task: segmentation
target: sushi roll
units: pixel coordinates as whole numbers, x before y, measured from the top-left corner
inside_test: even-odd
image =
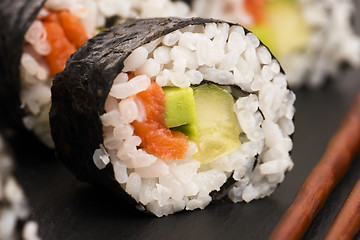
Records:
[[[55,0],[1,0],[0,5],[0,50],[0,94],[2,101],[7,103],[2,105],[3,116],[11,115],[10,122],[16,121],[16,127],[25,126],[28,130],[33,131],[38,138],[49,147],[53,147],[48,118],[51,99],[51,93],[50,89],[53,77],[64,68],[67,58],[89,38],[104,29],[128,18],[134,18],[140,16],[149,16],[152,11],[153,17],[169,14],[185,17],[190,13],[189,7],[183,2],[173,2],[166,0],[149,8],[151,1],[136,1],[124,0],[120,1],[84,0],[67,0],[63,1]]]
[[[292,148],[291,136],[294,131],[293,120],[295,95],[287,86],[286,77],[279,63],[255,35],[239,25],[218,20],[197,18],[156,18],[129,20],[122,24],[100,33],[85,43],[68,61],[64,71],[55,77],[52,88],[52,105],[50,113],[50,122],[57,156],[74,174],[78,179],[100,185],[127,199],[140,209],[150,212],[159,217],[183,210],[202,209],[212,201],[227,197],[234,202],[248,202],[270,195],[293,166],[289,153]]]
[[[0,135],[0,239],[7,240],[17,239],[32,240],[39,240],[38,233],[38,226],[36,222],[29,220],[30,212],[27,200],[22,189],[14,176],[14,163],[12,158],[7,150],[4,139]]]
[[[245,26],[257,35],[279,60],[287,73],[289,83],[291,87],[307,86],[311,88],[318,88],[324,84],[326,77],[333,76],[339,72],[342,63],[346,63],[354,67],[360,67],[360,35],[354,31],[354,15],[355,1],[349,0],[341,0],[337,1],[327,0],[312,1],[307,0],[192,0],[194,14],[201,17],[213,17],[239,23]]]

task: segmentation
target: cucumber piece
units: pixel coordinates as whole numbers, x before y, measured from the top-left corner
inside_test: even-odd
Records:
[[[194,94],[197,123],[196,121],[197,136],[194,140],[198,147],[198,152],[193,156],[199,161],[205,164],[217,160],[217,159],[234,151],[242,144],[239,139],[240,131],[237,119],[233,110],[234,100],[230,93],[214,84],[205,84],[194,88]]]

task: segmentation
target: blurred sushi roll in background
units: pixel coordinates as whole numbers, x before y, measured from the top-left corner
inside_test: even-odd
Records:
[[[338,72],[342,63],[346,63],[354,67],[360,67],[360,36],[354,32],[353,16],[355,7],[353,0],[320,0],[316,1],[308,0],[192,0],[194,14],[201,17],[211,17],[236,22],[243,25],[255,33],[280,61],[287,75],[288,81],[291,87],[307,86],[311,88],[317,88],[323,85],[326,77],[334,75]]]
[[[68,60],[65,70],[56,76],[52,88],[52,105],[50,113],[50,124],[58,158],[81,180],[97,184],[110,189],[119,196],[125,197],[140,209],[148,211],[159,217],[183,210],[202,209],[212,201],[227,197],[234,202],[248,202],[270,195],[284,179],[286,172],[292,169],[293,163],[289,154],[292,148],[291,136],[294,131],[293,119],[295,94],[287,88],[286,77],[279,63],[255,35],[239,25],[218,20],[197,18],[158,18],[131,20],[104,31],[88,41]]]
[[[19,125],[23,125],[37,135],[41,141],[49,147],[53,147],[48,119],[51,99],[50,89],[53,77],[64,68],[67,58],[89,38],[105,28],[129,18],[143,17],[178,16],[187,17],[191,11],[184,2],[173,2],[169,0],[156,1],[156,3],[149,1],[119,0],[47,0],[19,0],[15,1],[9,0],[3,0],[0,4],[0,16],[2,20],[0,24],[0,64],[0,94],[2,101],[7,104],[2,104],[3,116],[12,115],[12,119],[16,119]]]
[[[5,240],[15,240],[19,239],[30,240],[39,240],[38,233],[37,235],[38,227],[37,223],[29,220],[30,213],[27,201],[21,187],[14,176],[14,162],[7,150],[5,144],[4,139],[0,135],[0,239]]]

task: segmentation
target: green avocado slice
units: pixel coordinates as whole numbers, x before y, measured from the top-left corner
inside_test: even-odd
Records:
[[[173,130],[182,132],[186,135],[191,139],[195,137],[197,133],[195,125],[196,120],[195,103],[193,93],[193,89],[190,87],[185,88],[173,87],[164,87],[163,89],[165,93],[165,99],[166,113],[165,124],[167,128],[171,128]]]

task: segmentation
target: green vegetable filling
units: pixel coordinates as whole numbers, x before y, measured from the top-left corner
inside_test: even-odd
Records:
[[[198,148],[198,152],[193,156],[199,161],[203,163],[209,163],[218,159],[223,156],[227,155],[239,148],[241,144],[239,139],[240,131],[239,125],[233,109],[234,104],[234,100],[230,93],[214,84],[205,84],[194,88],[194,96],[196,109],[197,123],[196,123],[198,134],[194,140],[197,144]]]
[[[209,163],[236,150],[241,144],[239,139],[240,131],[236,117],[233,110],[234,100],[231,94],[214,84],[205,84],[200,86],[191,88],[165,87],[164,90],[165,94],[166,116],[165,123],[167,127],[183,133],[188,136],[190,140],[194,141],[198,147],[198,152],[193,156],[199,161],[204,164]]]
[[[185,88],[171,87],[164,87],[163,89],[165,94],[166,112],[166,117],[165,121],[166,127],[170,128],[177,127],[191,123],[196,122],[195,105],[193,93],[193,89],[189,87]]]

